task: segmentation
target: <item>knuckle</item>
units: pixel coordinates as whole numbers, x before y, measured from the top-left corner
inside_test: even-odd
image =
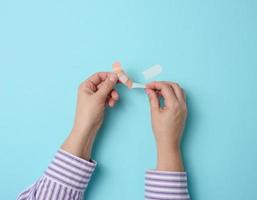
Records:
[[[169,82],[165,81],[161,81],[160,83],[164,86],[169,87]]]
[[[173,82],[173,86],[178,88],[181,89],[180,85],[179,84],[175,82],[174,84]]]
[[[167,90],[168,89],[170,89],[169,85],[167,83],[163,83],[162,87]]]

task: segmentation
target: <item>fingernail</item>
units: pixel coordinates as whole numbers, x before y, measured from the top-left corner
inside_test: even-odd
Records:
[[[110,81],[115,82],[116,82],[118,77],[117,76],[115,73],[111,73],[113,74],[110,74],[109,79]]]

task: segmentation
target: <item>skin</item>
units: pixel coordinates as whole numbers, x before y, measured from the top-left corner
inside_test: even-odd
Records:
[[[103,121],[105,108],[108,106],[113,108],[119,98],[119,94],[117,92],[114,87],[117,82],[118,78],[116,74],[112,73],[105,72],[101,72],[93,75],[86,80],[80,85],[78,90],[77,105],[74,123],[72,130],[70,134],[64,143],[61,147],[64,150],[74,155],[90,161],[92,148],[97,132],[101,126]]]
[[[151,111],[151,115],[152,127],[156,141],[157,151],[157,165],[156,169],[162,171],[184,171],[183,165],[181,157],[180,142],[184,128],[185,123],[187,115],[187,110],[184,92],[178,84],[170,82],[153,82],[146,85],[146,93],[148,94],[150,105]],[[163,107],[160,106],[160,97],[163,97],[164,101]]]
[[[166,171],[184,171],[180,151],[180,140],[182,135],[187,114],[185,96],[183,91],[178,84],[167,82],[153,82],[146,85],[147,89],[145,91],[149,98],[151,113],[152,126],[156,141],[157,149],[157,170]],[[98,131],[102,124],[106,107],[114,107],[119,98],[119,93],[113,88],[118,82],[118,78],[115,73],[105,72],[101,72],[93,75],[83,82],[79,87],[78,92],[76,113],[73,128],[61,148],[70,153],[86,160],[90,160],[93,144]],[[164,106],[160,107],[160,99],[161,95],[164,99]]]

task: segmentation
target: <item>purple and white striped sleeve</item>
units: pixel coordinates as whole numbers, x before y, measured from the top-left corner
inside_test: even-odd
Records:
[[[17,200],[83,200],[83,195],[90,180],[92,174],[96,166],[96,162],[94,161],[90,162],[82,159],[71,154],[61,149],[56,153],[56,154],[53,160],[44,174],[38,181],[23,192],[18,196]]]
[[[187,177],[186,172],[172,172],[164,171],[152,170],[148,170],[147,172],[146,170],[145,181],[145,200],[190,200],[190,198],[187,186]]]

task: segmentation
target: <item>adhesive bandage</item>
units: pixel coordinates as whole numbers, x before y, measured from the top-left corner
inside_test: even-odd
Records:
[[[120,82],[124,84],[129,88],[131,89],[133,84],[132,80],[130,80],[128,76],[124,71],[122,68],[121,63],[117,61],[118,62],[113,63],[113,70],[117,75]]]
[[[144,84],[133,82],[132,84],[132,88],[146,88]]]
[[[114,62],[112,66],[113,66],[113,71],[117,74],[119,81],[125,85],[130,89],[139,88],[146,88],[144,84],[141,83],[133,82],[128,76],[122,68],[121,62],[117,61],[115,62]],[[157,64],[147,69],[142,72],[145,79],[147,80],[156,76],[162,72],[162,66]]]
[[[157,64],[158,65],[155,65],[143,71],[142,73],[145,79],[147,80],[156,76],[162,72],[162,68],[161,65]]]

